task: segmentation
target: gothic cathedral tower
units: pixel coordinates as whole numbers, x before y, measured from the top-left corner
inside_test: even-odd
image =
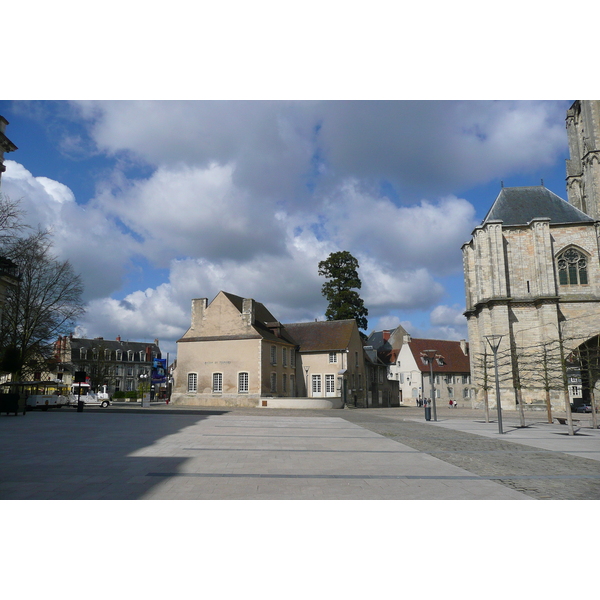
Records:
[[[600,220],[600,100],[577,100],[567,112],[566,120],[570,157],[566,162],[567,179],[568,202],[596,220]]]

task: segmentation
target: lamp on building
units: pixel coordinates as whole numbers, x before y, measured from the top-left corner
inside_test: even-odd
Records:
[[[433,375],[433,362],[437,354],[437,350],[433,349],[425,350],[422,353],[429,363],[430,369],[431,396],[433,409],[433,420],[437,421],[436,403],[435,396],[435,387]]]
[[[503,335],[484,336],[493,352],[494,358],[495,380],[498,423],[499,433],[503,435],[501,406],[500,399],[500,390],[498,370],[498,360],[497,355],[499,346]]]

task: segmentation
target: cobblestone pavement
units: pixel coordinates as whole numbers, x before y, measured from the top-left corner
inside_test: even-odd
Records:
[[[536,499],[561,499],[580,500],[600,499],[600,465],[598,461],[574,456],[560,452],[537,449],[510,441],[497,440],[461,431],[447,429],[426,423],[420,423],[405,419],[419,413],[413,411],[405,412],[402,419],[382,414],[377,410],[341,411],[341,416],[349,421],[466,470],[479,476],[494,477],[497,482]],[[530,416],[529,421],[537,419]]]

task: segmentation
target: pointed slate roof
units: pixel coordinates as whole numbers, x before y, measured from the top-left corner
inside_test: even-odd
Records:
[[[483,221],[483,225],[492,220],[501,220],[505,226],[526,225],[535,218],[550,218],[552,224],[580,223],[584,222],[593,223],[594,219],[570,204],[543,186],[532,186],[528,187],[521,187],[503,188]]]

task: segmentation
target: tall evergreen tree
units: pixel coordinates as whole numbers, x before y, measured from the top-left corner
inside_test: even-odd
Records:
[[[328,301],[328,307],[325,313],[327,320],[355,319],[359,328],[366,331],[368,324],[366,317],[368,313],[363,301],[355,290],[361,288],[362,284],[358,274],[359,262],[349,251],[338,251],[330,254],[327,260],[319,262],[319,275],[329,279],[322,285],[322,294]]]

